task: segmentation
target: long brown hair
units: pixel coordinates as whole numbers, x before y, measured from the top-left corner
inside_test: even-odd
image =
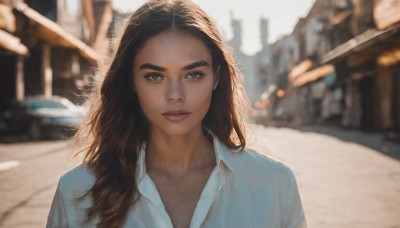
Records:
[[[83,141],[87,146],[80,152],[84,153],[84,162],[94,173],[96,177],[95,183],[87,193],[79,199],[91,197],[94,204],[87,210],[86,223],[98,216],[100,220],[99,227],[119,227],[123,225],[127,217],[129,210],[140,196],[137,189],[135,178],[136,163],[139,149],[147,142],[149,134],[149,126],[140,106],[136,95],[132,88],[132,64],[138,49],[151,37],[171,28],[187,32],[200,38],[204,42],[211,52],[214,70],[219,76],[218,86],[213,93],[210,108],[202,123],[204,127],[210,130],[224,144],[228,147],[234,149],[244,148],[246,144],[244,129],[247,101],[241,81],[241,75],[236,68],[230,51],[225,45],[215,25],[206,13],[191,1],[183,0],[154,0],[146,3],[133,13],[127,21],[115,52],[108,67],[98,73],[99,83],[95,86],[91,102],[91,107],[86,124],[80,128],[74,141],[80,145]]]

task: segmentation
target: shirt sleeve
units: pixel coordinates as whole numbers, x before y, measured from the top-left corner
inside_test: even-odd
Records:
[[[62,196],[61,179],[58,184],[52,204],[50,210],[48,217],[46,228],[64,228],[69,227],[64,203],[63,194]]]
[[[287,194],[287,198],[286,203],[287,201],[286,210],[286,215],[283,219],[283,226],[281,227],[288,228],[307,228],[306,220],[305,217],[298,189],[296,180],[294,175],[292,171],[289,168],[289,189]]]

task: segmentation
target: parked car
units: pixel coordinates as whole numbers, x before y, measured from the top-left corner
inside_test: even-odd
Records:
[[[50,99],[43,96],[32,96],[30,97],[26,97],[24,101],[13,105],[4,114],[4,118],[8,129],[11,133],[28,136],[34,140],[45,138],[57,138],[64,137],[68,134],[73,134],[78,126],[81,124],[85,116],[85,112],[84,108],[76,105],[67,99],[59,96],[52,96]]]

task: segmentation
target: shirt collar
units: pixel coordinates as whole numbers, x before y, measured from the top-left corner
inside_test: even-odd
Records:
[[[234,153],[238,151],[230,149],[223,144],[210,130],[206,129],[207,133],[212,137],[216,159],[216,166],[221,169],[221,161],[231,172],[235,174],[234,168],[233,167],[231,155],[228,153]],[[146,173],[145,157],[146,145],[147,144],[143,144],[140,149],[138,155],[137,165],[136,170],[136,179],[137,184],[139,183]]]
[[[213,139],[214,151],[215,151],[216,159],[217,166],[220,167],[221,161],[232,173],[236,173],[235,172],[233,168],[231,154],[228,153],[233,153],[237,151],[235,151],[230,149],[223,144],[218,138],[218,137],[213,134],[210,130],[206,129],[206,130]]]
[[[143,144],[140,148],[138,154],[136,170],[136,180],[137,184],[138,184],[146,173],[145,158],[146,144]]]

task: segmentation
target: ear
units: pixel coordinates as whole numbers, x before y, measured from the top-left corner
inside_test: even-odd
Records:
[[[214,84],[213,89],[214,91],[217,87],[219,82],[220,74],[220,66],[218,66],[214,76],[215,76],[214,79]]]

